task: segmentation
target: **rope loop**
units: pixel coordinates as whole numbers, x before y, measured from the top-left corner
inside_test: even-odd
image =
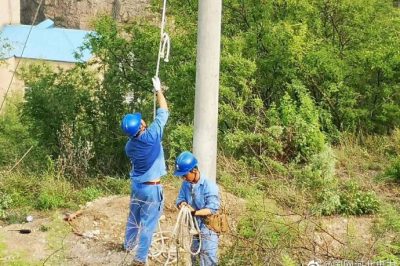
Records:
[[[164,31],[162,38],[162,46],[161,51],[160,58],[164,59],[164,62],[169,62],[170,48],[170,39],[169,35],[165,32]]]
[[[187,206],[183,206],[180,211],[172,234],[172,238],[177,241],[175,242],[184,248],[184,250],[192,255],[196,255],[199,254],[201,247],[201,236],[199,227],[196,219],[191,215],[191,211]],[[197,251],[191,251],[191,247],[193,239],[197,234],[199,238],[199,246]]]
[[[170,39],[167,33],[164,32],[166,25],[167,20],[166,15],[166,8],[167,0],[163,0],[163,6],[161,22],[160,31],[160,38],[158,55],[156,68],[155,77],[159,77],[160,64],[161,58],[164,58],[164,62],[169,62],[170,45]],[[153,104],[153,116],[155,120],[156,114],[156,94],[154,91]],[[167,49],[166,54],[165,53],[165,49]]]
[[[177,262],[178,257],[174,255],[174,251],[180,248],[183,248],[185,252],[195,255],[199,254],[201,249],[201,235],[199,227],[196,219],[191,214],[191,210],[187,206],[183,206],[180,211],[177,218],[172,234],[170,231],[162,231],[159,222],[159,232],[155,233],[149,256],[153,259],[166,266]],[[194,252],[191,248],[194,237],[198,237],[199,241],[199,248]],[[166,261],[162,263],[162,258],[166,259]]]

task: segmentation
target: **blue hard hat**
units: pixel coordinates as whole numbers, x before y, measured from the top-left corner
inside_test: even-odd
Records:
[[[176,169],[175,170],[174,175],[177,176],[183,176],[189,173],[193,168],[197,166],[198,162],[194,155],[191,152],[187,151],[183,151],[177,158],[175,164]]]
[[[121,128],[124,133],[130,137],[133,137],[139,132],[141,124],[142,115],[139,113],[135,113],[131,114],[128,114],[123,117],[121,124]]]

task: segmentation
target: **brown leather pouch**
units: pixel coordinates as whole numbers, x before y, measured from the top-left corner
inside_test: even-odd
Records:
[[[217,213],[212,215],[207,216],[205,219],[205,223],[208,228],[219,234],[225,233],[229,232],[228,215],[224,212],[221,213]]]

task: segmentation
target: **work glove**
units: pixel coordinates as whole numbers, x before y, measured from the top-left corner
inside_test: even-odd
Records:
[[[161,86],[160,79],[158,77],[154,77],[152,78],[153,88],[154,92],[158,92],[161,91]]]
[[[193,207],[186,202],[181,202],[179,205],[179,209],[180,209],[184,206],[188,207],[189,208],[191,212],[195,211]]]

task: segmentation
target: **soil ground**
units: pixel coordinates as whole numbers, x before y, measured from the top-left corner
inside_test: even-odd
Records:
[[[5,255],[2,262],[21,260],[30,265],[84,265],[130,265],[133,255],[122,250],[125,226],[128,212],[129,196],[113,196],[98,199],[87,204],[82,209],[83,213],[68,223],[63,220],[65,213],[57,211],[50,217],[38,217],[34,215],[34,220],[29,223],[10,225],[0,228],[0,239],[5,245]],[[167,185],[164,188],[165,207],[164,214],[161,220],[161,227],[163,231],[172,231],[177,217],[178,212],[174,204],[178,189]],[[237,202],[226,207],[232,218],[230,222],[232,227],[236,225],[234,217],[238,217],[241,210],[245,209],[245,204],[243,200],[238,199],[230,194],[222,192],[223,202]],[[220,240],[221,246],[229,245],[229,238],[221,235]],[[32,229],[32,234],[20,234],[16,229]],[[184,265],[187,255],[180,253],[180,265]],[[161,265],[161,262],[150,260],[148,265]],[[166,261],[164,257],[159,257],[159,261]]]
[[[12,262],[17,265],[128,265],[132,262],[133,254],[126,253],[122,248],[129,203],[129,196],[111,196],[98,199],[88,203],[81,209],[83,213],[69,223],[63,220],[66,213],[61,211],[43,214],[33,214],[34,218],[32,222],[20,224],[14,224],[0,227],[0,265],[8,265]],[[356,256],[360,253],[367,254],[374,251],[375,239],[371,232],[371,227],[374,222],[374,216],[350,217],[332,216],[334,217],[321,217],[307,224],[308,232],[302,239],[308,248],[314,246],[313,254],[316,258],[325,256],[338,257],[345,255]],[[168,232],[164,233],[167,237],[173,229],[178,213],[174,203],[179,188],[166,184],[164,188],[164,214],[161,220],[161,229]],[[222,201],[229,215],[230,227],[234,233],[238,220],[245,215],[251,215],[246,210],[245,201],[230,194],[222,191]],[[234,243],[234,234],[220,235],[220,256],[223,256],[223,252]],[[179,250],[179,262],[172,265],[187,265],[188,257],[183,251]],[[149,261],[149,265],[162,265],[166,261],[165,257],[159,256],[158,261],[153,259]],[[21,234],[17,231],[10,230],[31,229],[32,234]],[[312,257],[310,252],[301,257],[305,260]],[[172,255],[176,258],[176,248],[172,248]],[[294,224],[303,217],[294,217]]]

